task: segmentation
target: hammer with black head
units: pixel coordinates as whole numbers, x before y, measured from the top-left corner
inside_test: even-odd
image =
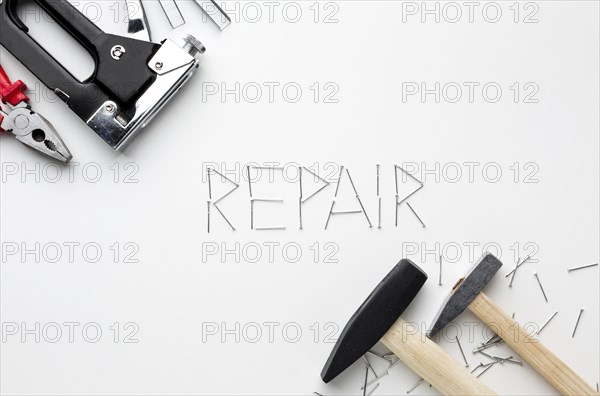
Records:
[[[427,279],[427,275],[422,270],[409,260],[403,258],[379,284],[353,315],[343,330],[322,371],[321,376],[324,382],[329,382],[363,355],[380,340],[408,366],[432,386],[445,395],[495,395],[495,393],[471,374],[467,369],[447,354],[435,343],[416,330],[417,326],[411,325],[399,317],[415,297]]]
[[[533,335],[528,333],[509,316],[496,305],[481,291],[490,281],[503,264],[492,254],[486,254],[473,268],[467,275],[459,280],[453,288],[449,296],[438,313],[428,334],[430,338],[434,336],[467,308],[488,326],[537,371],[541,374],[559,391],[564,395],[598,395],[591,386],[586,383],[570,368],[537,340]]]

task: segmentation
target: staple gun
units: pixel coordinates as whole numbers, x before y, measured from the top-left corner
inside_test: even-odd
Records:
[[[199,57],[205,50],[203,44],[191,35],[184,36],[182,47],[169,38],[159,43],[151,42],[148,27],[141,3],[137,0],[141,9],[141,16],[130,18],[127,36],[108,34],[96,26],[66,0],[35,0],[59,25],[82,44],[95,60],[95,70],[91,77],[84,81],[79,81],[60,63],[28,34],[28,28],[17,14],[17,8],[20,0],[0,0],[0,44],[10,52],[48,87],[99,136],[115,150],[125,148],[136,134],[147,124],[190,78],[199,65]]]

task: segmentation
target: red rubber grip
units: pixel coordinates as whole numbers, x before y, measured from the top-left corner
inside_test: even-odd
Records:
[[[8,103],[14,106],[23,101],[28,102],[29,98],[22,92],[26,89],[26,85],[20,80],[15,81],[17,82],[11,83],[11,82],[0,64],[0,96],[3,103]]]

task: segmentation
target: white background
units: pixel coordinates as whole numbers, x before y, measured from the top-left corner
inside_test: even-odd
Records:
[[[247,3],[226,2],[235,22],[222,33],[208,21],[193,1],[179,2],[188,24],[171,32],[157,2],[145,2],[155,39],[192,33],[208,46],[199,71],[180,94],[123,153],[115,153],[62,104],[42,89],[38,81],[4,49],[0,51],[2,64],[11,77],[23,79],[35,91],[34,108],[52,121],[74,154],[73,164],[56,177],[56,166],[5,134],[0,140],[3,178],[1,200],[3,257],[1,268],[1,393],[6,394],[311,394],[359,394],[365,366],[361,361],[327,386],[320,379],[320,372],[333,345],[325,340],[333,323],[340,330],[355,309],[398,260],[406,255],[426,270],[431,277],[403,317],[427,327],[455,281],[475,262],[487,242],[499,247],[504,266],[485,291],[521,323],[543,324],[554,311],[560,311],[539,339],[594,387],[599,378],[599,268],[568,273],[566,268],[598,262],[599,245],[599,80],[599,7],[597,2],[537,1],[536,23],[522,23],[533,9],[521,4],[517,23],[510,2],[499,2],[503,17],[496,24],[485,21],[480,3],[470,24],[466,6],[458,23],[404,15],[402,1],[337,1],[327,8],[321,3],[316,23],[313,2],[299,2],[303,17],[295,24],[282,17],[283,3],[278,3],[270,23],[266,3],[255,3],[263,13],[258,22]],[[285,182],[277,171],[272,182],[263,180],[254,186],[254,197],[284,197],[285,204],[264,204],[254,220],[261,225],[286,225],[287,231],[251,231],[247,182],[220,205],[237,230],[233,233],[213,208],[208,234],[206,164],[213,162],[241,172],[246,162],[319,165],[324,176],[332,172],[328,162],[349,167],[371,221],[377,225],[376,164],[381,164],[382,229],[369,228],[363,215],[334,216],[327,231],[323,230],[335,188],[333,183],[303,206],[304,230],[298,230],[297,184]],[[555,390],[528,366],[496,365],[480,378],[500,394],[556,394]],[[428,227],[423,229],[405,205],[399,207],[397,229],[394,225],[394,165],[404,162],[440,171],[422,175],[426,186],[409,200]],[[471,104],[466,87],[458,104],[417,95],[402,99],[404,82],[435,84],[479,82]],[[32,24],[40,39],[79,71],[91,70],[78,49],[67,45],[51,24]],[[466,312],[456,320],[462,327],[461,341],[472,367],[487,360],[470,352],[485,337],[483,324]],[[374,394],[404,394],[419,378],[400,364],[385,377]],[[237,241],[241,250],[266,242],[280,242],[271,264],[264,244],[260,262],[248,263],[247,256],[202,255],[211,247],[234,249]],[[64,331],[57,343],[7,333],[10,323],[31,327],[59,323]],[[6,256],[7,245],[34,249],[37,241],[41,247],[64,246],[58,263],[19,254]],[[262,99],[250,104],[249,95],[203,96],[206,88],[233,88],[238,81],[241,87],[264,86]],[[225,336],[202,334],[210,322],[233,329],[257,322],[264,332],[253,344],[254,333]],[[338,103],[314,102],[313,83],[336,83]],[[509,88],[516,82],[536,84],[538,103],[526,103]],[[340,186],[338,209],[357,209],[347,178]],[[126,26],[105,9],[100,25],[107,31],[123,33]],[[480,88],[493,81],[504,90],[498,103],[487,103]],[[95,323],[104,330],[97,344],[85,340],[80,331],[85,323]],[[102,247],[102,258],[94,264],[84,257],[80,247],[92,241]],[[287,103],[280,88],[291,81],[303,89],[298,103]],[[533,260],[520,268],[511,289],[504,275],[533,248]],[[297,243],[303,254],[296,264],[281,254],[285,243]],[[459,245],[457,263],[443,263],[443,286],[438,286],[438,253],[455,256]],[[137,263],[123,262],[126,242],[138,245]],[[123,326],[130,321],[139,327],[134,343],[125,343]],[[285,339],[281,330],[285,325],[303,330],[297,343]],[[462,362],[456,343],[441,341],[442,348]],[[339,249],[332,264],[324,260],[326,242]],[[64,322],[80,322],[71,344]],[[532,272],[537,271],[550,301],[546,304]],[[265,82],[280,83],[270,104]],[[66,242],[80,243],[70,264]],[[580,307],[585,308],[575,338],[571,335]],[[230,187],[214,181],[213,192],[217,197]],[[400,181],[401,196],[414,188],[410,180]],[[96,183],[85,179],[84,167],[92,179],[97,168],[103,172]],[[116,343],[110,326],[117,321],[122,329]],[[264,322],[276,322],[273,343]],[[493,353],[506,357],[514,353],[504,346]],[[478,163],[470,181],[466,162]],[[117,263],[110,248],[117,241],[120,245]],[[437,394],[423,384],[414,393]],[[455,162],[464,174],[453,182]],[[333,24],[322,21],[332,11]],[[500,181],[490,181],[499,167]],[[319,187],[306,182],[305,191]],[[320,253],[315,264],[314,243]],[[477,323],[470,335],[468,322]],[[514,162],[521,170],[515,179]]]

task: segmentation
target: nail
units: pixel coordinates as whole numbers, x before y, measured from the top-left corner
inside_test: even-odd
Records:
[[[395,225],[397,228],[398,224],[398,196],[396,193],[396,197],[395,214]]]
[[[557,314],[558,312],[557,310],[543,325],[536,333],[536,335],[540,333]]]
[[[324,185],[309,196],[301,202],[303,202],[304,203],[317,194],[325,188],[328,187],[329,184],[325,184],[327,185]]]
[[[442,286],[442,261],[443,257],[441,254],[439,257],[439,286]],[[462,352],[462,347],[461,350]]]
[[[219,175],[223,178],[227,180],[236,186],[239,187],[239,184],[229,178],[215,169],[213,168],[211,168],[211,171]]]
[[[302,178],[302,171],[303,167],[299,166],[298,169],[299,176],[299,180],[300,198],[300,202],[302,199],[303,195]]]
[[[375,386],[367,395],[368,396],[372,395],[378,387],[379,387],[380,383],[377,383]]]
[[[213,200],[212,199],[212,192],[211,181],[210,168],[207,168],[208,183],[209,195],[209,199]]]
[[[334,197],[335,196],[336,198],[339,190],[339,186],[341,182],[342,175],[343,173],[344,167],[342,164],[340,167],[340,171],[336,187],[335,193]]]
[[[333,213],[333,209],[335,202],[335,200],[333,200],[332,203],[329,214],[328,215],[327,221],[326,222],[325,229],[326,231],[331,217],[332,211]]]
[[[581,317],[584,310],[585,309],[581,308],[576,322],[575,327],[572,334],[572,338],[574,338],[575,334],[579,324],[580,320]]]
[[[232,229],[234,232],[235,230],[235,228],[230,222],[220,209],[215,202],[214,206],[227,223]]]
[[[478,378],[491,368],[493,365],[497,363],[497,361],[496,361],[492,363],[491,363],[488,365],[487,366],[483,371],[476,376],[476,378]]]
[[[570,268],[569,267],[568,272],[574,271],[582,269],[594,267],[600,265],[597,263],[594,264],[586,265],[578,267]]]
[[[397,205],[399,205],[415,194],[417,192],[425,186],[422,183],[419,187],[402,199],[401,201],[397,202]]]
[[[385,361],[389,364],[391,364],[391,360],[386,356],[396,356],[392,354],[388,355],[381,355],[374,352],[370,350],[366,352],[380,359]]]
[[[330,184],[330,182],[321,177],[317,174],[309,169],[305,167],[303,167],[305,170],[314,176],[319,180],[327,184]]]
[[[378,377],[370,380],[366,383],[366,386],[367,388],[373,384],[377,382],[383,377],[389,374],[387,371],[386,371]],[[364,390],[365,388],[364,384],[363,386],[361,386],[360,390]]]
[[[407,201],[406,203],[407,205],[413,213],[417,218],[422,225],[423,228],[427,228],[426,227],[424,223],[412,207]]]
[[[207,216],[208,214],[207,221],[207,232],[210,233],[210,208],[211,200],[207,201]]]
[[[376,373],[371,365],[369,361],[365,355],[362,356],[362,357],[365,361],[367,365],[367,366],[371,371],[376,378],[378,378],[377,374]]]
[[[355,186],[349,171],[350,170],[346,169],[346,172],[350,181],[352,187],[354,191],[355,195],[358,195],[358,193]]]
[[[344,214],[359,214],[363,212],[360,210],[350,210],[348,211],[339,211],[330,213],[333,215]]]
[[[301,230],[303,229],[302,218],[302,198],[300,197],[298,202],[299,210],[299,229]]]
[[[460,351],[465,363],[465,367],[469,368],[469,364],[464,353],[463,349],[461,345],[458,337],[456,335],[456,340],[459,347]]]
[[[252,191],[250,175],[250,167],[251,166],[247,165],[247,176],[248,180],[249,192],[250,197],[252,197]]]
[[[364,387],[363,392],[363,396],[366,396],[366,390],[368,378],[369,367],[366,367],[365,376]]]
[[[380,194],[380,165],[378,164],[376,164],[377,182],[377,183],[376,189],[377,193],[378,198]]]
[[[218,203],[225,198],[235,191],[239,186],[240,185],[236,185],[235,187],[216,200],[215,199],[214,204],[216,204]]]
[[[254,229],[254,220],[253,222],[254,216],[254,200],[251,199],[250,201],[251,205],[251,229]]]
[[[504,361],[514,364],[518,365],[523,366],[523,362],[514,360],[512,359],[505,359]]]
[[[381,197],[378,197],[378,228],[381,229]]]
[[[408,394],[415,390],[418,386],[424,382],[424,379],[422,378],[420,378],[418,382],[409,390],[406,393]]]
[[[529,255],[517,266],[519,267],[529,260],[530,259],[530,255]],[[510,272],[505,275],[505,277],[506,277],[510,276],[513,272],[515,270],[511,270]]]
[[[286,230],[286,227],[284,226],[279,226],[277,227],[258,227],[254,228],[255,230],[262,231],[282,230]]]
[[[504,342],[501,338],[494,339],[498,336],[494,335],[491,339],[486,342],[481,344],[480,346],[473,349],[472,353],[478,353],[482,351],[490,348],[498,344],[500,344]]]
[[[534,272],[534,275],[536,278],[542,292],[546,301],[547,303],[548,301],[548,300],[545,292],[538,275],[537,272]]]
[[[395,177],[395,188],[396,196],[398,196],[398,184],[397,165],[394,165]]]
[[[371,223],[366,211],[359,196],[360,195],[356,195],[356,197],[361,207],[362,211],[363,212],[368,223],[370,228],[372,228],[372,223]]]
[[[513,282],[518,268],[519,267],[520,257],[518,257],[518,259],[512,274],[511,280],[509,284],[509,287],[512,287]]]

